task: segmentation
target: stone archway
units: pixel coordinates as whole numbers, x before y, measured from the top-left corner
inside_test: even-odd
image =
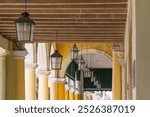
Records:
[[[112,60],[112,55],[108,52],[102,49],[94,49],[90,48],[92,49],[88,48],[90,49],[84,49],[79,52],[79,55],[84,54],[92,53],[95,54],[101,54],[107,57],[111,60]],[[71,61],[70,56],[69,54],[63,61],[62,64],[62,70],[59,71],[58,76],[64,78],[65,74],[66,71]]]

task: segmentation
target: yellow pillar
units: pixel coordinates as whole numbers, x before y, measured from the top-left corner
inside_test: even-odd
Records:
[[[51,77],[49,81],[51,82],[49,82],[50,86],[50,100],[57,100],[58,99],[57,92],[57,84],[56,80],[55,80],[52,78]]]
[[[80,100],[80,98],[81,94],[79,90],[76,90],[75,93],[75,100]]]
[[[82,81],[76,80],[75,83],[75,89],[76,87],[75,96],[75,100],[82,100],[83,99],[82,96],[82,91],[83,93],[82,89],[82,85],[83,86],[81,82]]]
[[[25,98],[25,65],[24,61],[25,57],[27,54],[27,52],[25,51],[13,51],[14,57],[14,73],[15,87],[15,99],[18,100],[24,100]]]
[[[65,100],[69,100],[69,88],[66,84],[65,89]]]
[[[63,81],[66,81],[62,78],[59,78],[58,81],[58,86],[57,84],[58,88],[58,100],[64,100],[65,98],[65,82]]]
[[[84,97],[82,93],[80,96],[80,100],[84,100]]]
[[[126,66],[124,58],[124,52],[119,52],[119,59],[121,67],[121,71],[122,83],[122,100],[126,100],[127,98],[127,84],[126,71]]]
[[[65,98],[65,80],[62,78],[49,78],[50,90],[50,99],[53,100],[64,100]]]
[[[0,47],[0,100],[2,100],[6,99],[6,95],[5,97],[6,93],[6,54],[7,54],[6,50]]]
[[[69,93],[69,100],[75,100],[75,92],[74,88],[70,88]]]
[[[49,98],[49,96],[48,93],[49,95],[48,90],[48,78],[49,72],[47,71],[38,71],[39,85],[39,94],[38,99],[41,100],[48,100]]]
[[[122,83],[121,76],[121,66],[119,62],[119,58],[117,52],[113,52],[113,71],[112,86],[112,99],[115,100],[121,100],[122,98],[122,84],[121,81]]]
[[[27,64],[25,70],[25,99],[28,100],[35,100],[36,98],[36,80],[35,69],[37,65],[35,64],[29,64],[31,65]]]

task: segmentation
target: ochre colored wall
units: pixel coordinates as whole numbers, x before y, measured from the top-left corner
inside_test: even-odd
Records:
[[[108,44],[104,43],[99,44],[91,43],[89,44],[87,43],[88,44],[84,43],[80,44],[82,43],[76,43],[77,46],[80,52],[81,48],[84,49],[88,49],[86,48],[93,49],[98,49],[102,51],[107,52],[111,57],[112,55],[112,44]],[[73,46],[73,43],[58,43],[57,46],[57,48],[59,51],[63,56],[63,61],[69,54],[70,56],[70,50]]]

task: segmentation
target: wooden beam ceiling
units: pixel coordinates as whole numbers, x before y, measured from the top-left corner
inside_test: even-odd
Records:
[[[56,40],[56,29],[57,33],[58,41],[63,42],[106,42],[110,43],[117,42],[123,42],[124,38],[125,30],[127,15],[127,6],[128,0],[30,0],[27,5],[27,9],[31,17],[34,21],[36,23],[35,36],[34,38],[35,42],[52,42]],[[23,0],[6,0],[4,1],[0,1],[0,33],[5,37],[11,40],[16,41],[16,33],[14,21],[21,16],[20,15],[24,10],[24,5]]]

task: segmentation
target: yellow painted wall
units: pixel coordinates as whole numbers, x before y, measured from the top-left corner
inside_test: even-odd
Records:
[[[92,49],[90,48],[95,49],[99,49],[103,51],[108,53],[108,55],[109,53],[111,57],[112,55],[112,44],[100,43],[102,44],[90,43],[91,44],[87,43],[88,44],[84,43],[80,44],[82,43],[76,43],[77,46],[80,52],[81,48],[84,49],[88,48]],[[57,48],[59,51],[63,56],[63,61],[69,54],[70,56],[70,50],[73,46],[73,43],[58,43],[57,46]]]

